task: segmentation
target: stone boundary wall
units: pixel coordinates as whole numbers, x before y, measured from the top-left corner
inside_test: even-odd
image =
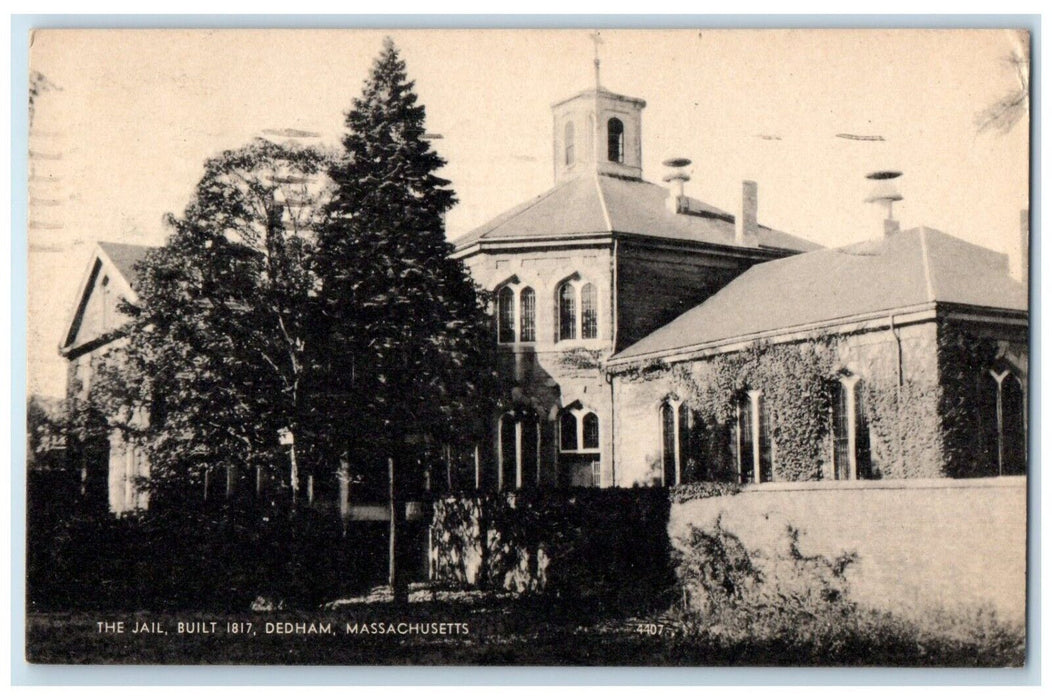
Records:
[[[855,553],[858,559],[845,570],[852,598],[861,604],[900,614],[921,613],[932,608],[963,609],[990,606],[1007,619],[1023,621],[1026,607],[1027,484],[1025,476],[959,480],[941,479],[823,482],[792,482],[746,485],[740,493],[671,504],[669,535],[675,548],[692,526],[711,531],[719,518],[722,528],[740,539],[747,550],[777,555],[786,545],[788,528],[799,530],[799,551],[806,556],[822,555],[832,559],[844,553]]]

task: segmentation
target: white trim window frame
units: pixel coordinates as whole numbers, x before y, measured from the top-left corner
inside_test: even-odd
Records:
[[[496,291],[496,321],[497,341],[500,346],[511,346],[537,343],[536,288],[528,283],[513,281],[509,281],[499,286]],[[506,327],[504,315],[505,311],[502,305],[502,295],[507,291],[511,292],[510,310],[510,325],[507,329],[511,336],[510,340],[502,336]],[[531,300],[527,311],[525,301],[527,291]],[[523,338],[527,335],[533,337]]]
[[[577,409],[564,409],[559,415],[558,423],[559,435],[559,452],[563,454],[574,454],[593,455],[601,453],[601,424],[598,413],[594,410],[589,408],[581,408]],[[563,418],[568,415],[573,415],[575,426],[575,448],[564,448],[563,431],[564,427]],[[594,416],[596,423],[596,447],[585,447],[585,420],[588,415]]]
[[[581,278],[576,274],[561,281],[557,286],[555,292],[555,334],[556,342],[583,342],[596,341],[602,337],[602,326],[600,310],[600,296],[598,284]],[[563,328],[563,291],[567,286],[573,291],[570,311],[573,315],[572,335],[564,337]],[[584,290],[590,286],[592,307],[589,311],[591,318],[590,322],[586,322],[585,317],[586,312]],[[591,330],[590,335],[585,336],[585,330]]]

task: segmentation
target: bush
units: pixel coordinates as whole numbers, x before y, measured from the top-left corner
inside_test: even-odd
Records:
[[[135,512],[118,518],[106,512],[70,504],[58,509],[30,503],[27,539],[27,606],[30,611],[86,610],[159,610],[246,611],[259,596],[289,608],[310,608],[343,594],[361,591],[382,580],[386,563],[387,532],[384,523],[351,523],[345,536],[339,516],[305,507],[294,512],[241,503],[198,503],[192,508]]]
[[[667,604],[672,582],[668,533],[669,499],[664,489],[574,489],[534,493],[524,492],[454,496],[436,502],[432,526],[433,556],[436,578],[450,582],[524,592],[534,592],[606,610],[626,610]]]

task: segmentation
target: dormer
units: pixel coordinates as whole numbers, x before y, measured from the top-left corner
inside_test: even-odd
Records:
[[[557,183],[585,174],[605,174],[637,179],[642,179],[641,128],[641,113],[646,104],[644,100],[620,95],[599,88],[585,91],[552,105],[553,119],[554,172]]]

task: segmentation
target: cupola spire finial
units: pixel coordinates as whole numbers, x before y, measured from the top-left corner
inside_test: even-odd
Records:
[[[595,84],[596,90],[600,90],[600,68],[599,47],[603,42],[603,41],[598,30],[591,33],[590,37],[594,44],[594,58]]]

